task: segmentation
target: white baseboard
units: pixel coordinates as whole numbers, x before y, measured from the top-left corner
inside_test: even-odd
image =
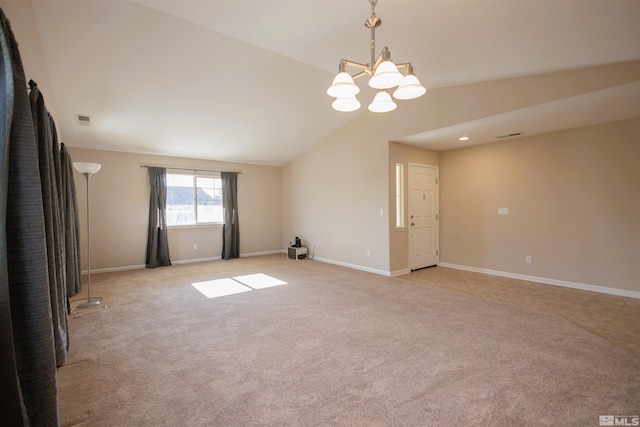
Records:
[[[194,259],[179,260],[175,261],[172,260],[171,263],[173,265],[178,265],[196,263],[206,262],[218,260],[221,260],[221,256],[217,256],[219,257],[210,257]]]
[[[411,269],[407,268],[405,269],[392,271],[390,274],[391,277],[393,277],[411,273]]]
[[[520,274],[494,270],[440,262],[437,266],[498,276],[545,284],[589,291],[626,297],[640,299],[640,292],[580,283]],[[313,259],[322,262],[346,267],[380,275],[393,277],[410,273],[410,269],[395,270],[391,272],[359,265],[318,257]],[[92,273],[102,273],[141,269],[145,268],[145,265],[134,265],[99,269],[92,270]],[[221,260],[221,257],[206,258],[172,261],[172,264],[186,264]],[[241,254],[240,257],[246,257],[267,255],[283,253],[286,254],[286,249],[278,250]],[[86,275],[88,271],[84,270],[81,274]]]
[[[133,265],[131,266],[113,267],[109,268],[97,269],[93,269],[92,268],[91,273],[100,273],[111,272],[124,271],[129,270],[142,269],[146,267],[145,265]],[[85,275],[87,274],[87,270],[83,270],[80,274]]]
[[[271,251],[256,252],[252,253],[240,254],[240,257],[248,257],[257,256],[270,255],[275,254],[286,253],[286,250],[273,250]]]
[[[314,257],[314,260],[322,262],[346,267],[371,273],[387,276],[390,276],[390,272],[386,271],[372,268],[358,265],[328,259],[319,257]]]
[[[540,277],[493,270],[440,262],[437,266],[486,274],[528,281],[583,290],[633,298],[640,299],[640,292],[628,290],[586,284],[568,281]]]
[[[146,265],[131,265],[133,266],[109,267],[111,268],[93,269],[90,271],[93,273],[101,273],[122,271],[140,269],[146,268]],[[180,260],[171,260],[172,265],[176,265],[196,263],[207,262],[219,260],[223,258],[220,256],[216,257],[212,257],[192,259]],[[287,253],[282,250],[273,250],[275,251],[256,252],[254,253],[240,254],[240,257],[246,257],[266,255],[283,253]],[[84,270],[80,274],[86,275],[88,271]]]

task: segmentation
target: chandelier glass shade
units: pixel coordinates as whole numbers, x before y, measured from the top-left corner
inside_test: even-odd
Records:
[[[347,95],[341,96],[336,98],[332,104],[332,107],[336,110],[342,112],[351,112],[356,110],[360,108],[361,104],[356,98],[355,95]]]
[[[375,7],[378,0],[369,0],[372,12],[371,17],[365,21],[365,26],[371,29],[371,63],[363,64],[344,59],[340,61],[339,70],[327,92],[328,95],[337,98],[332,104],[333,109],[343,112],[349,112],[357,110],[361,105],[355,96],[360,92],[360,88],[355,84],[354,80],[365,75],[370,76],[369,86],[379,91],[372,102],[367,109],[374,112],[386,112],[394,110],[397,105],[386,90],[397,88],[393,93],[394,98],[402,100],[414,99],[426,93],[426,89],[414,74],[411,63],[394,64],[391,59],[389,49],[385,46],[376,59],[375,54],[375,28],[381,25],[381,20],[375,15]],[[349,66],[360,71],[354,75],[349,74]]]
[[[397,104],[394,102],[389,94],[386,90],[381,90],[375,95],[373,102],[369,105],[368,109],[373,112],[387,112],[395,110],[397,108]]]
[[[376,89],[389,89],[397,86],[404,77],[398,70],[395,64],[390,59],[381,63],[376,69],[373,75],[369,81],[369,86]]]
[[[397,99],[403,100],[416,98],[426,93],[426,88],[420,84],[417,78],[413,75],[406,75],[403,79],[399,84],[397,88],[394,93],[394,97]]]
[[[334,79],[332,84],[327,91],[328,95],[338,98],[338,97],[349,96],[354,96],[360,92],[360,88],[355,84],[352,77],[346,72],[339,72]]]

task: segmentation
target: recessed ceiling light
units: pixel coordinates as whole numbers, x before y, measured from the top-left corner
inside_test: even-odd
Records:
[[[469,137],[468,136],[464,136],[459,138],[457,138],[461,141],[465,141],[469,140]]]

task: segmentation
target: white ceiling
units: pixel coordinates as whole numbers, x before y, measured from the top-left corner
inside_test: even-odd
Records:
[[[362,25],[371,12],[368,0],[227,0],[32,0],[53,95],[61,137],[68,146],[209,159],[283,165],[361,115],[374,114],[366,110],[368,90],[360,96],[363,107],[355,113],[339,113],[331,109],[326,91],[342,58],[364,63],[370,62],[369,31]],[[377,52],[387,45],[395,62],[411,62],[418,77],[430,89],[640,59],[640,1],[631,0],[380,0],[375,12],[383,22],[376,32]],[[529,135],[640,115],[640,90],[637,82],[518,110],[479,120],[458,122],[445,128],[433,129],[426,123],[424,131],[396,140],[439,150],[461,146],[450,142],[462,132],[474,135],[471,143],[489,142],[508,128]],[[91,115],[92,127],[77,126],[75,114]],[[412,102],[399,101],[398,111],[416,107]]]

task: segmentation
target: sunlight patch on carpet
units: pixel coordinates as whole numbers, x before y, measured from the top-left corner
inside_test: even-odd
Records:
[[[233,279],[243,284],[248,286],[253,289],[260,289],[283,285],[288,283],[278,279],[262,273],[257,274],[238,276],[233,277]]]
[[[247,275],[230,278],[219,279],[201,282],[192,283],[193,286],[207,298],[215,298],[260,289],[273,287],[288,284],[283,281],[262,273]]]
[[[251,291],[252,289],[230,278],[224,278],[226,279],[221,279],[192,283],[192,285],[207,298],[213,298],[236,294],[244,292]]]

